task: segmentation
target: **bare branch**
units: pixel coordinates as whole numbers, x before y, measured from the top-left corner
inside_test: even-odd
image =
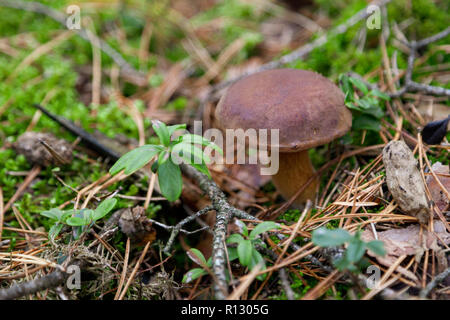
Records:
[[[422,298],[426,298],[431,291],[440,283],[450,276],[450,267],[449,267],[441,273],[436,276],[422,291],[421,289],[420,296]]]
[[[54,288],[60,285],[66,280],[67,274],[61,270],[57,270],[47,275],[22,283],[16,284],[6,289],[0,289],[0,300],[12,300],[29,294],[33,294],[40,291],[51,288]]]
[[[172,246],[176,236],[181,232],[188,233],[186,234],[191,234],[200,231],[205,230],[205,227],[199,229],[191,232],[182,229],[182,226],[194,220],[198,217],[207,213],[212,210],[214,210],[212,206],[207,206],[201,210],[197,212],[197,213],[187,217],[181,221],[175,226],[166,226],[161,224],[161,223],[149,219],[153,222],[158,225],[166,228],[167,229],[172,229],[172,231],[169,239],[163,251],[168,254]]]
[[[405,44],[404,41],[398,40],[400,41],[409,47],[410,51],[408,58],[407,65],[407,69],[405,75],[405,82],[403,87],[396,92],[390,94],[391,97],[400,97],[405,93],[409,91],[418,91],[423,92],[429,94],[443,96],[450,96],[450,90],[442,87],[433,86],[419,83],[412,80],[412,75],[414,66],[414,62],[416,57],[417,49],[428,45],[432,43],[440,40],[450,35],[450,27],[447,27],[446,29],[430,37],[423,39],[419,41],[411,41]]]

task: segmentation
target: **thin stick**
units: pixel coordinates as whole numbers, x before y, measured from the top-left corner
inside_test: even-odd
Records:
[[[420,295],[421,298],[426,298],[431,291],[440,283],[446,279],[450,274],[450,267],[449,267],[441,273],[436,276],[425,288],[421,290]]]
[[[144,208],[146,211],[148,207],[152,196],[156,179],[156,173],[155,175],[152,171],[151,173],[151,177],[149,182],[149,186],[144,204]]]
[[[122,300],[128,289],[135,276],[138,269],[144,258],[151,243],[152,242],[147,242],[147,243],[144,249],[129,278],[118,300]]]
[[[118,300],[120,292],[121,292],[124,281],[126,276],[129,258],[130,248],[130,239],[128,238],[127,237],[126,248],[124,263],[122,273],[118,287],[115,295],[114,300]]]
[[[256,265],[249,274],[243,277],[244,280],[240,282],[242,283],[225,299],[228,300],[238,300],[245,291],[250,285],[256,277],[261,267],[260,265]]]

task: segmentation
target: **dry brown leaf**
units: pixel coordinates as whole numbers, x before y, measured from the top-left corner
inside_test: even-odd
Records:
[[[403,255],[415,255],[417,259],[420,259],[424,251],[430,249],[437,251],[441,250],[440,245],[442,245],[440,238],[446,245],[450,244],[450,233],[447,232],[444,225],[441,221],[434,221],[434,233],[424,230],[421,233],[419,224],[412,225],[405,228],[397,229],[393,229],[377,233],[378,239],[379,240],[383,241],[386,254],[384,257],[377,256],[369,250],[368,254],[376,258],[381,263],[385,265],[390,265],[399,257]],[[371,229],[367,229],[362,233],[361,238],[365,241],[376,240]]]

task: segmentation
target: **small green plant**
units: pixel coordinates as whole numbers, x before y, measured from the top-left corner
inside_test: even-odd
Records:
[[[241,234],[235,233],[229,236],[227,240],[228,245],[236,243],[238,247],[228,247],[228,259],[231,261],[238,259],[241,264],[251,270],[258,265],[262,265],[261,270],[265,270],[266,266],[265,261],[261,254],[256,249],[257,246],[267,247],[265,243],[259,238],[259,235],[270,230],[281,228],[277,223],[270,221],[266,221],[259,224],[249,233],[245,224],[242,221],[238,220],[236,222],[241,230]],[[189,258],[202,267],[200,268],[193,268],[186,273],[183,278],[183,282],[187,283],[209,273],[209,271],[212,266],[212,260],[210,257],[207,261],[199,250],[191,248],[188,252]],[[264,280],[266,276],[264,273],[263,275],[256,276],[258,280]]]
[[[240,229],[241,233],[235,233],[229,236],[227,240],[228,245],[229,244],[237,243],[237,247],[228,247],[228,252],[229,260],[232,261],[238,258],[241,265],[247,267],[251,270],[256,266],[260,264],[262,265],[261,271],[262,270],[266,269],[265,261],[261,254],[257,251],[257,246],[266,247],[266,245],[259,235],[270,230],[281,228],[277,223],[270,221],[266,221],[256,225],[249,235],[246,225],[242,221],[238,220],[236,222]],[[266,274],[257,276],[257,280],[263,280]]]
[[[160,141],[160,144],[148,144],[137,148],[125,154],[111,167],[110,172],[113,175],[123,170],[126,175],[131,174],[144,166],[148,163],[156,156],[156,159],[152,166],[152,171],[158,173],[158,180],[162,194],[168,201],[174,201],[178,199],[181,194],[183,184],[181,175],[180,162],[187,163],[206,175],[211,178],[209,171],[206,164],[210,163],[210,159],[198,145],[212,148],[223,155],[223,150],[210,141],[198,135],[187,133],[176,138],[171,137],[177,130],[186,130],[186,124],[180,124],[168,126],[159,120],[152,120],[152,126]],[[174,156],[179,157],[177,160]]]
[[[53,224],[48,233],[49,238],[52,242],[56,238],[61,231],[64,225],[75,227],[75,234],[79,236],[83,232],[90,228],[96,221],[101,219],[107,215],[112,210],[118,201],[112,197],[101,202],[95,210],[89,209],[85,209],[77,210],[73,209],[67,210],[61,210],[57,208],[54,208],[50,210],[41,212],[41,215],[53,220]]]
[[[198,249],[192,248],[187,252],[188,257],[192,260],[192,261],[201,266],[201,268],[194,268],[188,271],[184,276],[182,280],[183,283],[188,283],[204,275],[208,274],[208,272],[212,266],[212,258],[209,258],[207,261],[204,256]]]
[[[385,251],[383,241],[375,240],[368,242],[366,242],[361,239],[361,232],[357,231],[353,236],[347,231],[343,229],[335,229],[333,230],[322,227],[321,228],[314,230],[312,234],[312,240],[315,245],[322,247],[335,247],[343,245],[347,243],[348,245],[342,258],[339,259],[333,262],[334,266],[340,271],[347,270],[354,272],[356,272],[363,266],[366,261],[364,261],[363,257],[367,249],[368,249],[378,255],[383,256],[385,255]]]
[[[345,95],[345,103],[348,108],[352,110],[353,117],[352,128],[354,130],[363,130],[380,131],[380,119],[384,116],[384,112],[382,108],[383,101],[390,100],[390,97],[376,89],[369,90],[364,82],[356,78],[341,74],[339,77],[339,81],[341,88]]]

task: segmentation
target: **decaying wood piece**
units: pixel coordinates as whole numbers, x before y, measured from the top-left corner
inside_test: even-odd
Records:
[[[144,244],[148,242],[153,242],[156,238],[156,230],[152,226],[152,224],[146,216],[144,207],[138,206],[132,208],[128,208],[122,209],[122,213],[119,219],[118,224],[122,232],[127,235],[130,239],[132,243]]]
[[[21,135],[13,145],[13,147],[17,153],[22,154],[26,157],[27,161],[33,164],[37,164],[45,167],[53,163],[62,164],[69,163],[72,159],[72,153],[73,149],[72,145],[63,139],[59,139],[50,133],[32,132],[26,132]]]
[[[424,184],[417,166],[417,162],[408,146],[402,141],[392,141],[387,144],[383,150],[383,160],[386,171],[386,178],[387,186],[393,197],[403,211],[416,217],[421,223],[425,224],[428,222],[431,210],[426,196]]]

